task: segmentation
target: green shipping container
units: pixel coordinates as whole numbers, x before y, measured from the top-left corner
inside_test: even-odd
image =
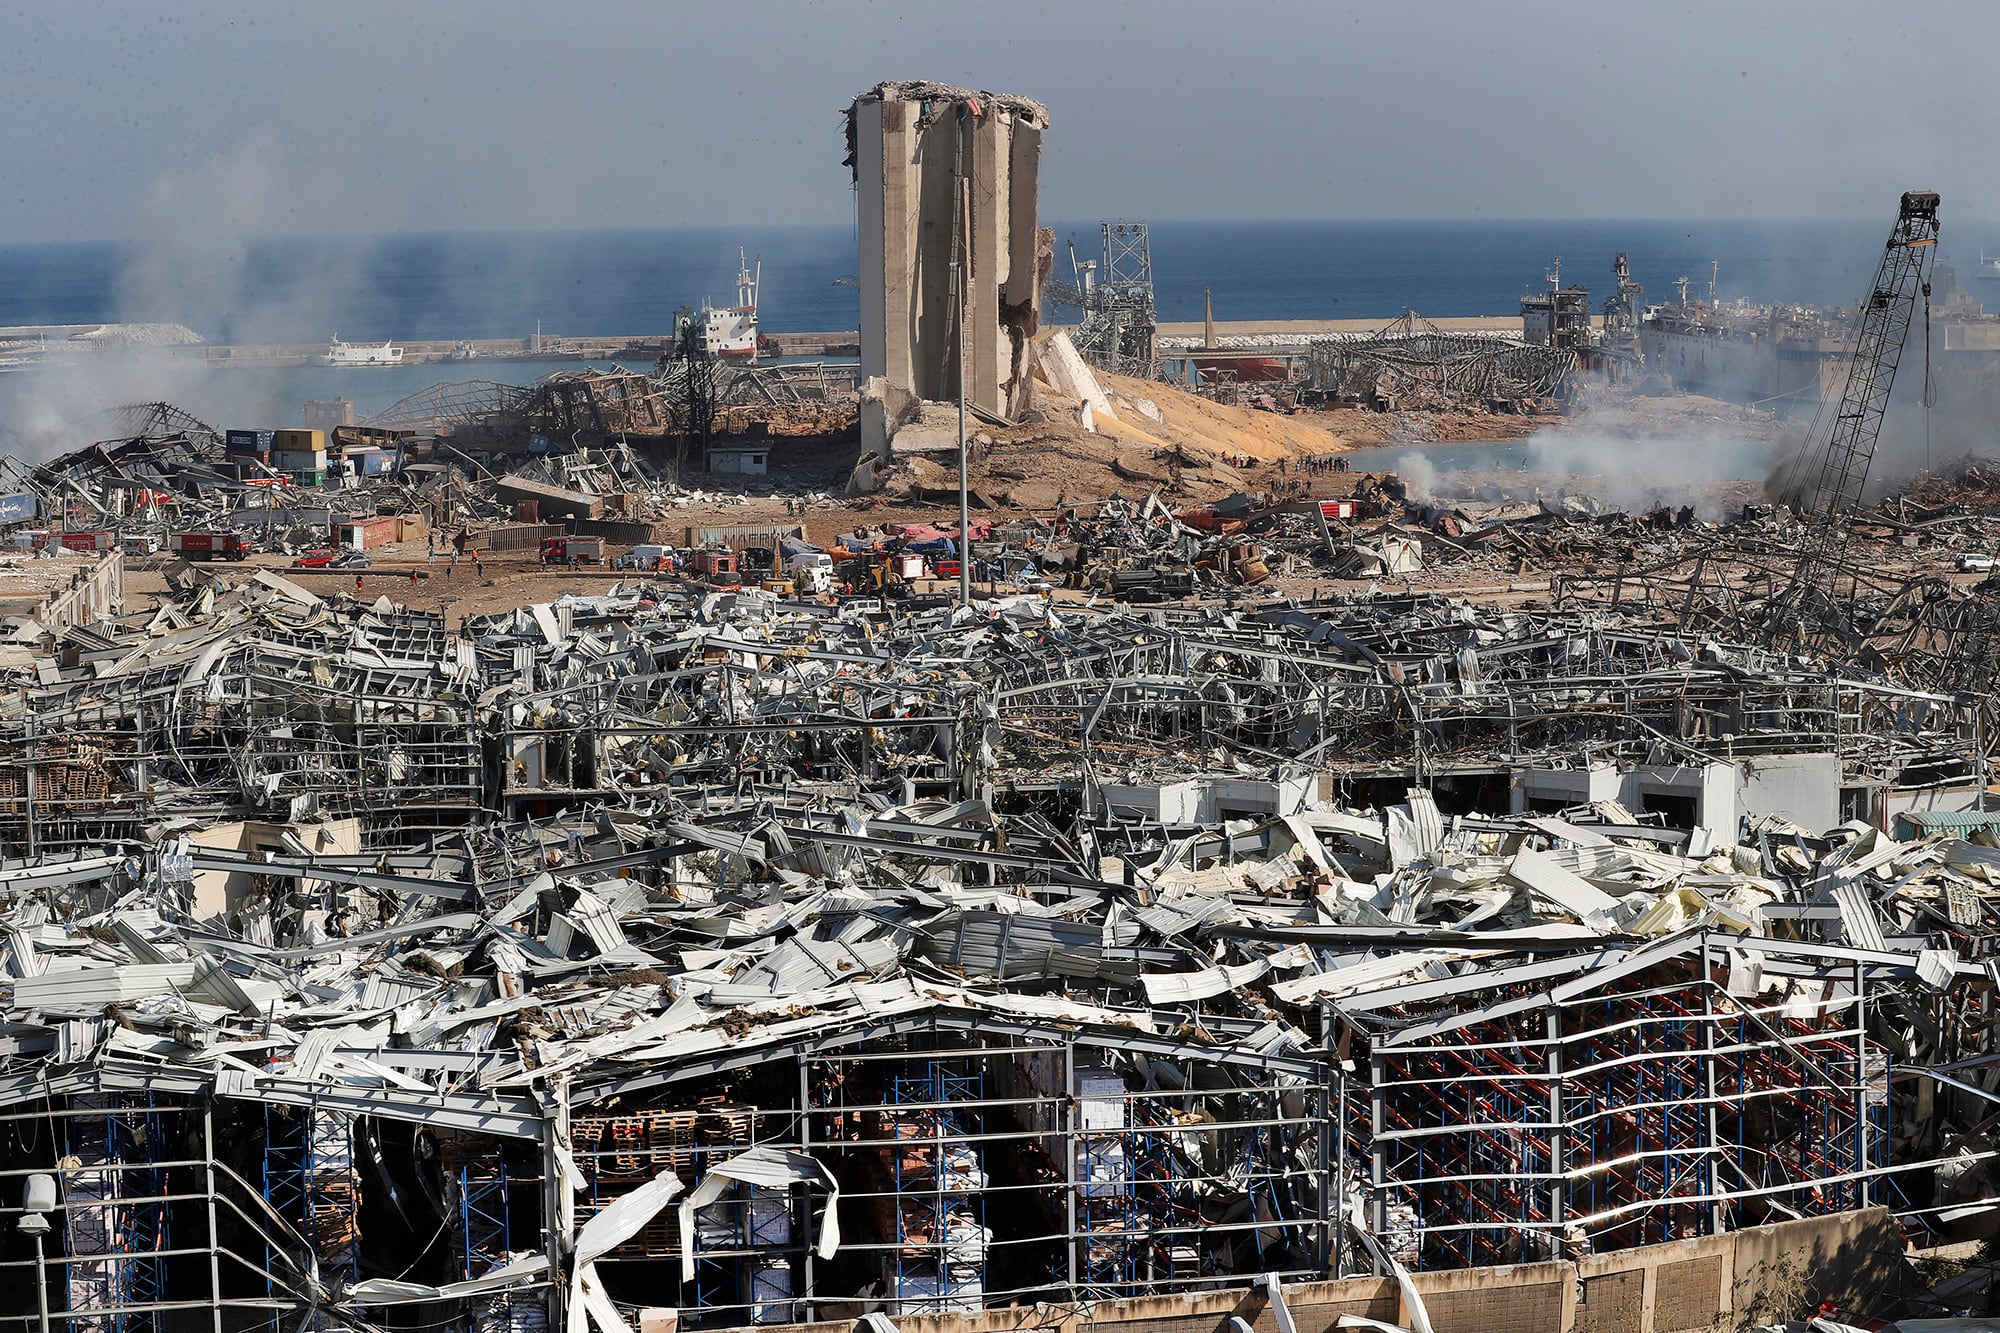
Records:
[[[327,473],[323,470],[293,472],[289,474],[294,483],[301,487],[323,487]]]

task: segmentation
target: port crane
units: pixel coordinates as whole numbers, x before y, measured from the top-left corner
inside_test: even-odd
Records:
[[[1898,215],[1863,307],[1841,394],[1828,427],[1822,432],[1825,408],[1777,481],[1774,497],[1807,520],[1791,584],[1775,598],[1766,628],[1772,644],[1813,646],[1844,630],[1847,619],[1834,611],[1827,582],[1840,565],[1846,542],[1844,516],[1859,506],[1882,427],[1906,337],[1921,297],[1927,317],[1931,270],[1939,233],[1939,194],[1919,190],[1902,194]]]

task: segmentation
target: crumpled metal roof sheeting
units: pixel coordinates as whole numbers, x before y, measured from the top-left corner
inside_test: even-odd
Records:
[[[1302,1201],[1361,1188],[1389,1251],[1424,1265],[1539,1257],[1572,1226],[1608,1246],[1854,1203],[1863,1183],[1932,1149],[1864,1126],[1913,1095],[1907,1074],[1985,1056],[1942,1000],[1984,983],[1997,852],[1944,835],[1905,845],[1864,829],[1667,834],[1612,806],[1517,818],[1448,818],[1424,791],[1387,810],[1327,810],[1212,825],[997,812],[988,789],[1209,773],[1271,787],[1324,761],[1422,753],[1705,756],[1816,744],[1879,772],[1952,752],[1953,702],[1598,616],[1482,611],[1439,597],[1380,597],[1297,606],[1137,610],[1020,598],[878,618],[652,581],[476,620],[454,634],[436,618],[327,598],[263,577],[94,631],[71,664],[21,680],[35,706],[1,719],[0,839],[91,849],[90,859],[0,869],[10,1007],[0,1097],[158,1089],[528,1139],[543,1133],[552,1095],[581,1110],[690,1111],[713,1087],[823,1060],[897,1058],[943,1036],[978,1050],[1087,1043],[1137,1087],[1326,1086],[1346,1147],[1283,1168]],[[251,817],[270,827],[224,849],[181,841],[214,821]],[[1668,1112],[1689,1090],[1711,1115],[1693,1129]],[[3,787],[33,761],[37,800]],[[1938,1103],[1969,1125],[1963,1093],[1944,1087]],[[1326,1179],[1336,1160],[1363,1167],[1361,1182]],[[149,846],[129,864],[96,847]]]

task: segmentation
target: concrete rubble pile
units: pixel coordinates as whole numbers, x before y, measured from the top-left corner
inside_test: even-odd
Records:
[[[216,1310],[235,1326],[439,1322],[481,1330],[782,1323],[1195,1293],[1228,1279],[1300,1283],[1378,1273],[1401,1284],[1404,1319],[1432,1270],[1595,1256],[1888,1204],[1914,1232],[1956,1239],[1990,1193],[1988,1124],[2000,1077],[1991,1012],[2000,864],[1992,823],[1967,813],[1969,704],[1883,679],[1595,612],[1491,611],[1439,596],[1145,608],[1016,596],[896,615],[646,579],[466,622],[311,592],[268,571],[238,582],[191,577],[170,605],[65,631],[47,656],[0,672],[0,904],[7,1006],[0,1172],[56,1175],[64,1200],[46,1264],[65,1320]],[[1168,526],[1128,507],[1096,521]],[[32,1314],[28,1281],[0,1299]]]

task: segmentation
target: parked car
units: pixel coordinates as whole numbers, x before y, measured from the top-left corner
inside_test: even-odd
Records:
[[[1992,573],[1996,567],[1996,558],[1990,554],[1975,552],[1965,552],[1957,556],[1957,568],[1959,572],[1972,573]]]
[[[330,548],[320,548],[303,553],[290,563],[293,568],[322,568],[330,565],[340,553]]]

